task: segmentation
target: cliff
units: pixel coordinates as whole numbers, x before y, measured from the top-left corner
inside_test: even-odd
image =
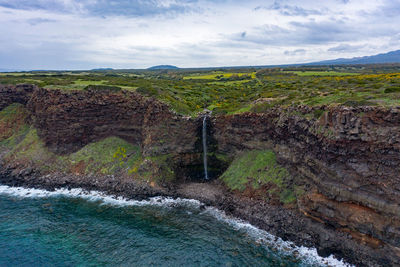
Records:
[[[262,113],[249,113],[212,117],[207,122],[207,140],[211,177],[217,179],[208,183],[222,190],[223,194],[202,199],[274,233],[302,244],[316,246],[322,254],[334,253],[360,265],[400,265],[400,179],[400,108],[364,107],[351,108],[342,106],[313,108],[305,106],[298,107],[274,108]],[[154,194],[158,192],[178,192],[182,182],[200,181],[203,176],[201,136],[202,118],[186,117],[172,112],[167,105],[134,92],[101,90],[73,91],[48,90],[26,85],[0,87],[0,111],[14,103],[21,103],[20,112],[27,116],[5,117],[3,130],[14,125],[12,131],[2,137],[3,165],[9,177],[34,177],[39,181],[57,185],[94,185],[106,191],[109,183],[120,192],[135,192],[132,184],[141,184]],[[58,172],[63,174],[62,181],[49,179]],[[193,188],[186,196],[200,197]],[[27,127],[14,127],[21,124],[22,117]],[[101,157],[95,153],[101,153],[110,158]],[[160,175],[169,179],[159,179]]]
[[[376,248],[386,245],[391,248],[394,257],[399,257],[400,231],[399,181],[400,137],[400,109],[385,109],[369,107],[352,108],[342,107],[322,108],[321,117],[315,119],[316,110],[308,107],[298,107],[285,110],[274,109],[264,114],[242,114],[213,119],[219,149],[229,153],[246,149],[271,149],[276,152],[279,161],[290,169],[296,184],[306,188],[306,192],[297,199],[298,210],[306,216],[338,230],[347,233],[360,242]]]
[[[35,86],[34,86],[26,84],[20,84],[22,85],[12,86],[4,86],[0,85],[0,110],[1,110],[13,103],[19,103],[25,105],[26,105],[28,101],[29,101],[34,90],[39,89]]]
[[[38,130],[39,135],[50,149],[60,154],[73,152],[89,143],[100,140],[109,136],[118,136],[133,144],[142,144],[146,153],[150,153],[155,146],[149,148],[146,144],[160,140],[165,137],[165,133],[161,132],[157,140],[153,140],[153,124],[159,125],[158,129],[162,129],[161,123],[169,122],[174,133],[168,143],[171,146],[175,145],[178,139],[195,139],[193,131],[188,130],[194,125],[192,121],[186,121],[179,118],[169,110],[167,106],[153,99],[147,98],[133,92],[115,92],[104,90],[95,91],[91,90],[85,91],[64,92],[57,90],[36,89],[32,95],[27,107],[33,116],[33,124]],[[189,141],[181,147],[181,151],[193,151],[193,142]],[[176,127],[172,127],[174,123],[177,123]],[[170,149],[165,147],[165,152]],[[183,130],[178,132],[176,128]],[[189,134],[188,138],[184,134]]]

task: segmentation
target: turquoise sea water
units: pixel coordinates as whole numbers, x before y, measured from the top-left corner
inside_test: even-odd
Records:
[[[50,192],[32,189],[14,188],[0,185],[0,266],[309,266],[344,265],[333,258],[324,259],[317,257],[315,251],[296,247],[280,240],[248,224],[228,217],[218,210],[211,208],[202,208],[199,202],[192,200],[176,200],[165,198],[156,198],[146,201],[130,201],[122,198],[116,199],[96,192],[88,193],[79,190]]]

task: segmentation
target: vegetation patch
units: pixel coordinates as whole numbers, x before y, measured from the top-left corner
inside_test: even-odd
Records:
[[[133,145],[120,138],[114,137],[110,137],[97,142],[90,143],[75,153],[61,156],[49,151],[37,134],[37,130],[31,127],[27,129],[27,133],[23,136],[22,140],[9,151],[5,156],[8,161],[18,162],[31,165],[45,173],[52,171],[56,171],[69,172],[77,174],[110,174],[127,173],[141,157],[140,148]]]
[[[359,73],[344,72],[330,71],[286,71],[286,72],[295,74],[299,76],[346,76],[359,75]]]
[[[0,146],[4,146],[11,147],[15,146],[28,131],[28,127],[26,123],[26,120],[28,116],[28,112],[23,105],[19,104],[13,104],[0,111]]]
[[[235,191],[256,190],[263,192],[264,189],[267,189],[265,198],[274,197],[279,199],[283,203],[287,204],[295,201],[296,199],[293,188],[289,185],[291,179],[288,171],[277,163],[275,154],[272,150],[254,151],[244,152],[236,158],[225,172],[220,178],[230,189]]]
[[[91,90],[106,91],[117,92],[121,91],[121,87],[116,86],[102,85],[89,85],[85,87],[84,90]]]
[[[140,157],[140,148],[131,144],[120,138],[116,137],[109,137],[100,141],[91,143],[87,145],[78,151],[69,155],[61,157],[62,162],[67,162],[69,166],[73,166],[77,164],[84,164],[84,174],[92,173],[109,174],[117,173],[120,171],[128,171]]]
[[[169,160],[172,158],[171,155],[166,154],[166,155],[155,156],[151,157],[147,157],[146,160],[148,160],[152,162],[153,169],[152,173],[152,177],[149,177],[150,179],[159,183],[171,182],[175,179],[175,175],[174,170],[170,167],[174,164]]]
[[[0,84],[10,84],[29,83],[52,89],[73,90],[80,90],[91,88],[98,90],[133,90],[144,95],[153,97],[167,104],[178,113],[194,116],[206,108],[212,110],[214,114],[234,114],[248,111],[257,112],[264,112],[273,107],[282,107],[302,105],[315,106],[343,105],[348,106],[367,105],[396,106],[400,104],[400,65],[369,65],[367,66],[310,66],[279,68],[267,68],[263,69],[247,68],[204,70],[199,69],[187,70],[182,69],[153,71],[137,70],[123,70],[56,72],[30,72],[15,74],[6,74],[0,75]]]
[[[175,174],[171,166],[173,165],[170,161],[172,155],[164,155],[149,157],[143,157],[141,153],[140,147],[133,145],[118,137],[109,137],[99,141],[90,143],[74,153],[61,156],[49,151],[38,135],[36,129],[26,126],[24,134],[17,133],[10,137],[17,140],[16,135],[21,136],[19,141],[11,146],[5,157],[7,161],[16,163],[22,166],[33,167],[44,174],[54,172],[60,172],[71,173],[79,175],[90,175],[95,174],[108,175],[112,174],[117,175],[125,175],[130,176],[135,179],[159,183],[172,182],[175,178]]]
[[[384,92],[387,93],[396,93],[400,92],[400,86],[392,86],[388,88],[386,88]]]
[[[255,72],[248,73],[246,72],[242,73],[238,73],[219,71],[213,71],[213,72],[205,74],[199,73],[191,74],[183,77],[183,79],[190,79],[209,80],[228,81],[243,80],[255,78]]]
[[[25,135],[24,135],[22,140],[7,153],[5,157],[7,161],[20,164],[21,165],[31,165],[37,168],[37,169],[45,172],[53,169],[52,164],[57,157],[46,149],[42,140],[38,137],[36,129],[30,127]]]

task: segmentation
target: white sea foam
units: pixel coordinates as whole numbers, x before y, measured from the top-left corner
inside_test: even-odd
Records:
[[[153,197],[146,200],[130,200],[120,196],[108,195],[102,192],[96,191],[89,191],[78,188],[70,189],[62,188],[50,191],[40,189],[17,187],[4,186],[0,185],[0,194],[8,195],[23,198],[37,198],[60,197],[80,198],[95,202],[102,202],[100,203],[116,206],[163,206],[165,207],[178,205],[183,206],[200,207],[201,203],[199,201],[191,199],[181,199],[179,198],[175,199],[167,197]]]
[[[283,254],[290,255],[299,255],[296,257],[302,260],[300,261],[310,264],[314,264],[330,266],[335,266],[346,267],[353,266],[349,264],[337,259],[332,255],[328,257],[323,257],[319,256],[315,248],[308,248],[303,246],[299,247],[292,242],[284,240],[256,227],[245,221],[235,218],[233,218],[225,214],[224,212],[212,207],[208,207],[205,212],[212,215],[219,220],[227,223],[237,230],[244,230],[252,239],[256,240],[257,243],[265,245],[270,248],[278,250]]]
[[[149,206],[172,207],[183,206],[198,209],[203,205],[199,200],[164,197],[153,197],[146,200],[130,200],[123,197],[118,197],[110,195],[97,191],[89,191],[77,188],[75,189],[67,189],[63,188],[50,191],[40,189],[17,187],[4,186],[0,185],[0,195],[7,195],[19,198],[38,198],[61,197],[81,198],[90,201],[99,202],[103,205],[122,206]],[[313,265],[319,265],[347,267],[351,265],[335,258],[334,256],[324,257],[319,256],[315,248],[300,247],[296,246],[291,242],[283,240],[267,232],[256,227],[245,221],[228,216],[222,211],[212,207],[208,207],[201,213],[210,215],[214,217],[218,220],[228,224],[236,230],[243,231],[252,239],[260,244],[279,251],[280,253],[288,255],[294,255],[303,262]]]

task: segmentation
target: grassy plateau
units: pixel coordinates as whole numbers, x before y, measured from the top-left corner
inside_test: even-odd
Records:
[[[136,70],[79,71],[69,72],[39,72],[1,73],[0,78],[0,84],[10,84],[29,83],[50,89],[73,90],[83,90],[89,88],[100,89],[105,86],[138,92],[145,95],[154,97],[168,104],[178,113],[189,115],[194,115],[206,108],[217,114],[225,114],[238,113],[247,111],[262,112],[269,108],[277,106],[304,105],[316,106],[321,105],[345,105],[349,106],[366,105],[393,106],[400,104],[400,65],[361,65],[359,66],[326,67],[256,68],[218,69],[211,70],[193,69],[164,70],[160,71]]]
[[[264,68],[197,69],[157,70],[128,70],[72,71],[66,72],[44,71],[9,73],[0,73],[0,84],[16,84],[27,83],[50,89],[59,89],[64,91],[83,90],[111,90],[115,92],[123,90],[134,91],[147,96],[156,98],[165,103],[178,113],[193,116],[206,109],[212,110],[214,115],[248,112],[264,112],[273,107],[283,107],[301,105],[317,106],[326,105],[335,105],[356,106],[365,105],[390,107],[400,105],[400,64],[381,65],[331,66]],[[124,174],[139,179],[158,182],[173,181],[175,175],[170,163],[172,155],[143,156],[140,148],[116,137],[110,137],[87,145],[76,152],[61,156],[50,152],[37,134],[37,130],[28,124],[29,113],[21,104],[13,104],[0,111],[0,149],[8,162],[34,165],[44,174],[54,171],[87,175],[94,174]],[[238,154],[220,179],[232,190],[257,196],[258,192],[264,192],[262,196],[284,204],[293,203],[301,190],[292,185],[291,178],[287,170],[277,163],[274,151],[249,151]],[[321,114],[317,108],[315,113],[309,115],[318,118]]]

